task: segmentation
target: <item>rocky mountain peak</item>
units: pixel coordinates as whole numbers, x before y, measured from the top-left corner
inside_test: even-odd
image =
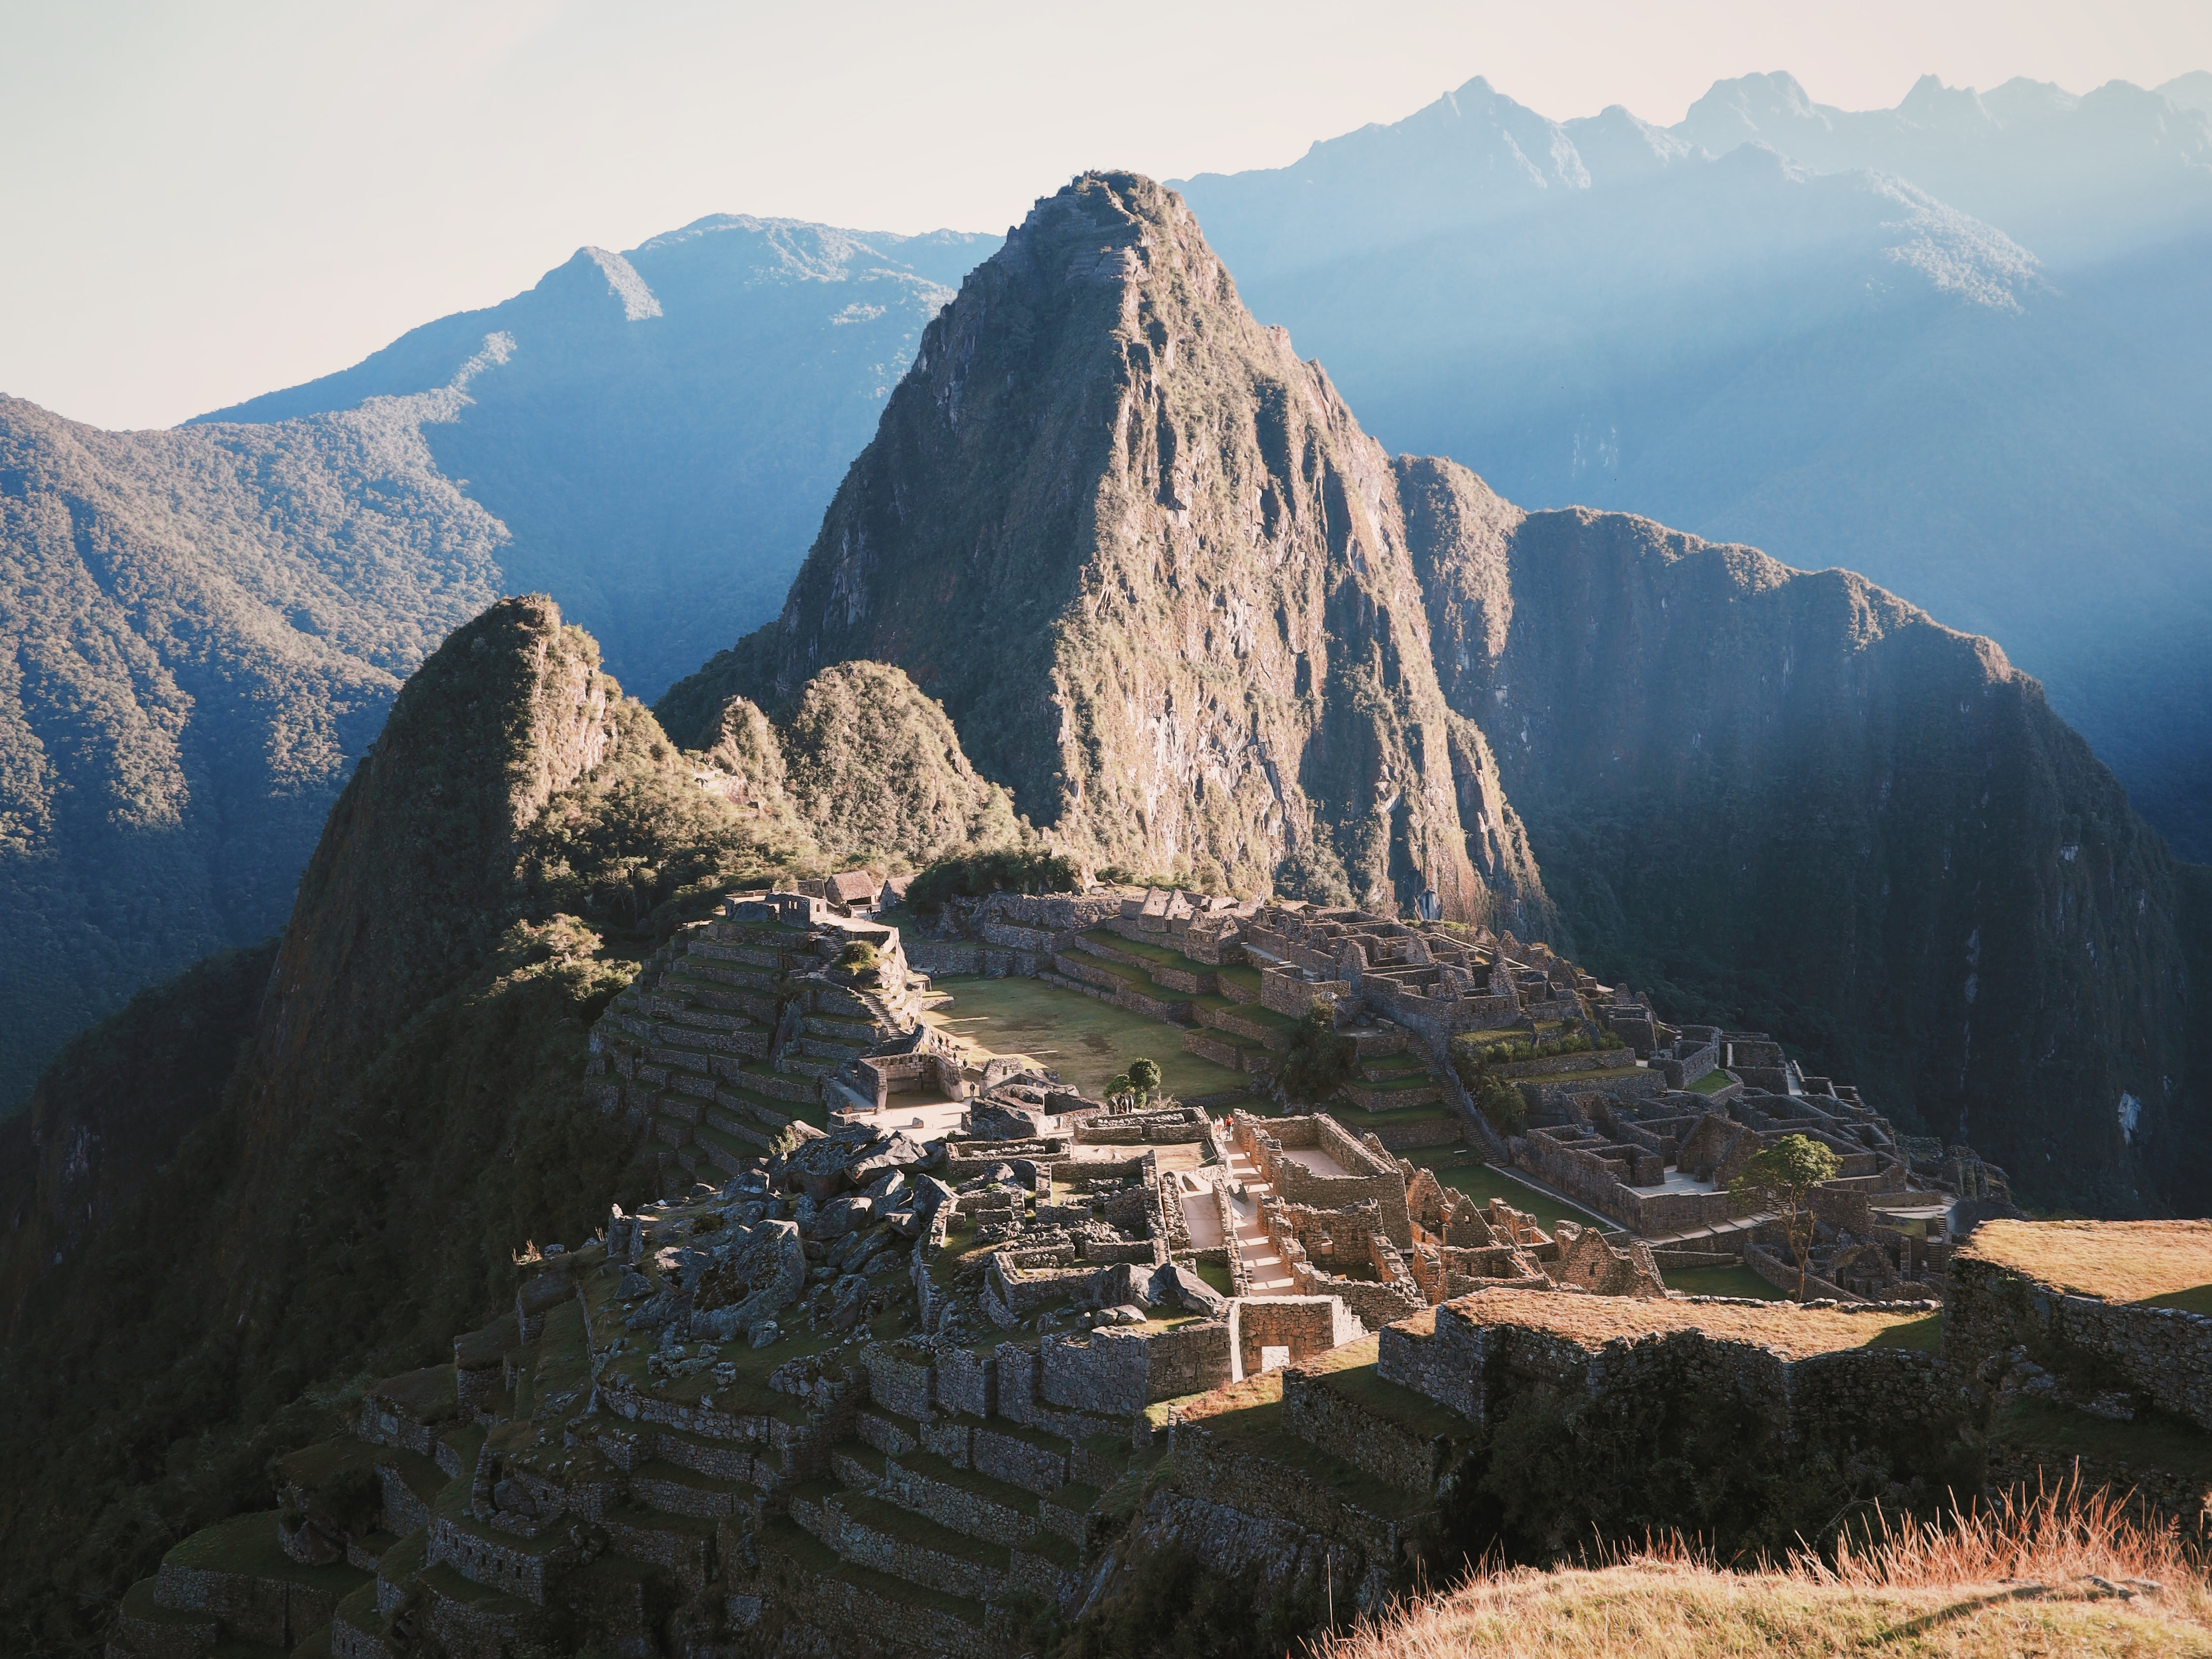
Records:
[[[930,327],[871,445],[849,472],[775,628],[702,673],[779,705],[827,665],[861,659],[897,665],[947,709],[979,771],[1012,789],[1017,805],[1077,853],[1146,874],[1186,874],[1220,888],[1307,890],[1320,897],[1432,906],[1448,917],[1486,915],[1492,890],[1473,866],[1461,806],[1486,788],[1480,734],[1450,714],[1437,688],[1395,475],[1318,365],[1299,362],[1285,333],[1257,324],[1179,195],[1131,173],[1089,173],[1040,204]],[[1491,864],[1497,885],[1541,905],[1533,865],[1516,843]],[[674,690],[664,706],[720,707],[695,686]],[[1481,808],[1493,822],[1508,818],[1500,799]]]

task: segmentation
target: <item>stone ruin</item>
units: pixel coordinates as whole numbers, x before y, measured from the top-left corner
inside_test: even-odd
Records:
[[[238,1639],[293,1647],[324,1631],[339,1659],[609,1652],[703,1656],[811,1642],[842,1651],[1007,1655],[1033,1644],[1036,1609],[1077,1617],[1115,1570],[1115,1539],[1133,1524],[1199,1540],[1207,1565],[1276,1582],[1325,1571],[1370,1604],[1421,1545],[1446,1468],[1480,1436],[1471,1377],[1539,1339],[1479,1333],[1574,1325],[1567,1309],[1683,1309],[1646,1243],[1470,1199],[1328,1113],[1277,1118],[1176,1101],[1120,1110],[1018,1059],[975,1062],[927,1022],[931,955],[957,941],[919,941],[826,893],[742,896],[660,951],[595,1027],[587,1090],[653,1146],[663,1196],[580,1245],[522,1261],[513,1310],[455,1340],[451,1360],[367,1389],[347,1435],[283,1460],[277,1507],[188,1540],[125,1601],[111,1652],[150,1658]],[[1443,939],[1358,914],[1145,894],[1113,902],[1107,940],[1178,939],[1174,963],[1145,957],[1147,990],[1222,1014],[1328,996],[1342,1024],[1387,1063],[1476,1019],[1599,1002],[1662,1062],[1693,1067],[1685,1041],[1716,1048],[1734,1097],[1548,1090],[1558,1119],[1531,1127],[1528,1157],[1583,1166],[1623,1187],[1658,1168],[1716,1181],[1780,1126],[1809,1125],[1860,1158],[1833,1194],[1834,1274],[1853,1295],[1887,1296],[1943,1265],[1936,1238],[1896,1255],[1881,1227],[1920,1193],[1882,1123],[1846,1094],[1759,1060],[1752,1036],[1648,1028],[1541,946]],[[1072,925],[1103,920],[1093,899],[978,907],[1011,953],[1030,922],[1070,960]],[[872,966],[846,965],[855,940],[875,947]],[[1151,1492],[1134,1518],[1114,1492]]]

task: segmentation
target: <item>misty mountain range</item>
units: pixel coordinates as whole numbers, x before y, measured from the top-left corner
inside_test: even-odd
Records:
[[[2194,643],[2212,607],[2208,342],[2197,290],[2212,222],[2207,77],[2071,95],[2021,82],[1978,97],[1923,81],[1895,112],[1829,110],[1780,75],[1721,83],[1669,130],[1619,111],[1556,124],[1474,82],[1404,121],[1323,142],[1293,167],[1188,180],[1182,191],[1260,321],[1285,325],[1388,449],[1449,455],[1522,506],[1631,509],[1717,540],[1757,542],[1788,564],[1856,568],[1958,628],[1991,633],[2081,727],[2179,851],[2212,854],[2212,671]],[[9,834],[0,889],[15,939],[0,988],[30,1014],[0,1057],[0,1109],[69,1032],[215,947],[261,939],[280,923],[316,829],[404,674],[452,625],[495,592],[544,590],[602,641],[610,670],[648,698],[771,616],[929,320],[999,238],[951,233],[910,238],[717,216],[619,254],[585,248],[524,295],[428,324],[344,372],[210,414],[172,434],[99,434],[17,402],[0,405],[0,599],[17,638],[17,674],[0,692],[0,778]]]
[[[1793,565],[1856,569],[1959,628],[1994,636],[2116,769],[2137,803],[2187,857],[2212,858],[2212,657],[2200,643],[2212,613],[2212,321],[2199,297],[2212,260],[2212,119],[2165,96],[2116,82],[2081,98],[2021,80],[1980,96],[1923,79],[1896,110],[1851,113],[1814,104],[1786,74],[1720,82],[1669,130],[1619,109],[1553,123],[1475,80],[1403,121],[1331,139],[1286,169],[1191,179],[1180,185],[1255,311],[1324,362],[1370,429],[1391,448],[1453,456],[1522,504],[1630,509],[1711,538],[1754,543]],[[2185,76],[2172,90],[2203,99],[2204,78]]]

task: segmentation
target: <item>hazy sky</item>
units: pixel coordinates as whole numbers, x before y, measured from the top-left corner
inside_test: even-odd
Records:
[[[689,4],[685,0],[371,0],[368,4],[0,0],[0,390],[106,427],[159,425],[348,365],[421,321],[520,291],[586,242],[622,248],[712,211],[785,215],[874,229],[1002,228],[1083,167],[1128,166],[1163,177],[1289,163],[1315,139],[1404,115],[1474,75],[1562,119],[1620,101],[1650,120],[1673,122],[1717,77],[1787,68],[1820,100],[1853,108],[1893,106],[1922,72],[1984,89],[2021,74],[2082,91],[2116,77],[2150,85],[2212,63],[2212,6],[2203,0],[1855,0],[1847,5],[1751,0],[1205,3]]]

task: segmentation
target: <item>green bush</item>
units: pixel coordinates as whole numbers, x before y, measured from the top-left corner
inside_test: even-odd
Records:
[[[1277,1075],[1292,1098],[1311,1102],[1325,1099],[1352,1076],[1356,1063],[1357,1048],[1352,1038],[1334,1031],[1331,1012],[1326,1005],[1317,1000],[1294,1030]]]
[[[847,943],[836,958],[836,966],[859,975],[863,975],[878,969],[880,958],[877,946],[870,941],[856,939]]]
[[[934,915],[952,896],[979,897],[998,891],[1032,894],[1079,890],[1082,879],[1080,869],[1066,856],[1032,848],[1009,848],[941,859],[926,867],[913,880],[907,891],[907,906],[919,915]]]

